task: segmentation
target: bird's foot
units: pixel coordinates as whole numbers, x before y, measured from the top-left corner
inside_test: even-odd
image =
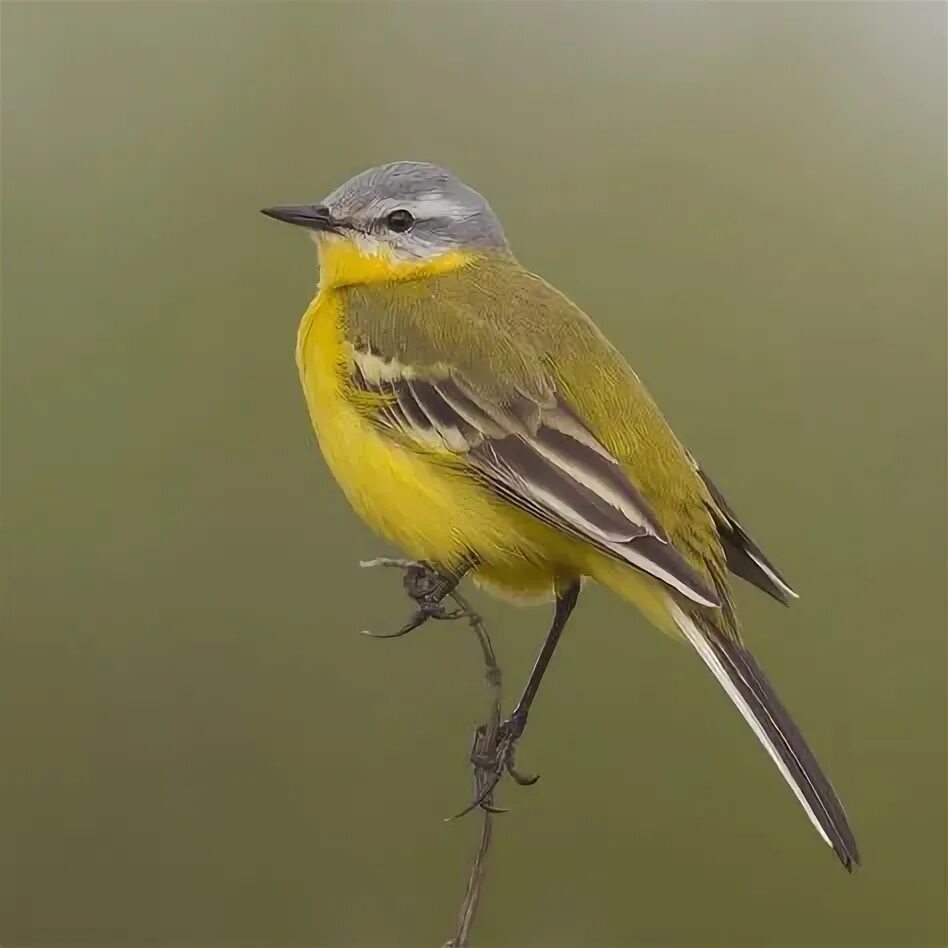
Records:
[[[487,725],[480,725],[475,732],[470,757],[474,768],[475,786],[475,795],[472,802],[451,819],[456,819],[479,807],[493,813],[501,813],[506,811],[495,806],[492,799],[494,790],[505,774],[510,776],[518,785],[527,786],[535,784],[539,779],[539,775],[527,775],[517,769],[515,763],[515,752],[517,743],[525,727],[526,719],[516,714],[502,722],[491,735]]]
[[[441,573],[427,562],[385,558],[363,561],[360,565],[364,567],[386,566],[404,570],[403,584],[408,594],[416,604],[416,610],[406,623],[395,633],[374,633],[366,631],[362,633],[375,638],[390,638],[402,636],[416,629],[430,619],[450,621],[469,616],[468,611],[462,608],[447,609],[442,601],[457,587],[458,577]]]

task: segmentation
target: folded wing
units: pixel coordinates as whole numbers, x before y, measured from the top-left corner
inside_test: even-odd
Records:
[[[719,606],[718,597],[705,580],[671,544],[650,507],[625,474],[622,467],[565,402],[552,391],[542,398],[515,391],[488,398],[447,367],[422,371],[380,361],[377,355],[353,352],[353,382],[358,389],[381,396],[372,416],[381,429],[415,446],[452,452],[462,457],[489,488],[506,501],[555,528],[590,543],[599,550],[654,577],[689,600],[704,606]]]

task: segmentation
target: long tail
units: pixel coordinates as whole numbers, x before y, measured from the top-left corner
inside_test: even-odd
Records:
[[[750,653],[739,644],[710,629],[702,630],[680,606],[670,600],[669,606],[676,625],[702,658],[756,734],[800,802],[811,821],[826,843],[831,846],[847,870],[851,871],[860,861],[857,844],[840,801],[799,731]]]

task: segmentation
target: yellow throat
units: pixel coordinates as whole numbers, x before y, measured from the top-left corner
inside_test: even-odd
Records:
[[[342,286],[420,278],[440,273],[450,272],[474,260],[479,255],[468,252],[451,251],[426,260],[413,260],[397,259],[381,246],[369,250],[350,238],[332,234],[321,234],[317,239],[320,273],[320,289],[326,290]]]

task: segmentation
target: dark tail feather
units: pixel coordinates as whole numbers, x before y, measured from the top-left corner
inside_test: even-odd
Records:
[[[711,629],[703,630],[677,606],[674,611],[676,623],[720,682],[753,729],[791,787],[814,825],[850,872],[860,861],[858,848],[842,804],[801,734],[751,654],[738,643]]]
[[[765,592],[785,605],[798,598],[797,594],[744,529],[724,497],[705,472],[695,462],[698,474],[702,478],[714,502],[712,513],[718,526],[720,540],[725,553],[728,567],[731,572]]]

